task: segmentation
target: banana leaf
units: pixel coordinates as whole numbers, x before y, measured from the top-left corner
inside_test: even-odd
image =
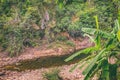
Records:
[[[101,58],[102,54],[105,52],[106,48],[104,48],[92,61],[91,62],[83,72],[83,75],[87,75],[89,72],[93,67],[99,58]]]
[[[106,39],[111,38],[115,37],[114,36],[114,34],[112,33],[105,32],[101,30],[99,30],[99,35],[104,38],[108,38]],[[92,35],[96,34],[97,29],[89,28],[82,28],[82,31],[88,34]]]
[[[86,54],[90,53],[88,52],[96,51],[96,47],[89,47],[91,48],[87,48],[83,50],[77,52],[72,55],[66,59],[65,58],[65,62],[67,62],[71,60],[77,56],[78,56],[83,53]]]

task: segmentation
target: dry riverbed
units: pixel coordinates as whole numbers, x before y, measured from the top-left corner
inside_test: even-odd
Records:
[[[57,44],[57,47],[56,45],[55,47],[56,43],[53,43],[48,46],[49,45],[42,45],[42,47],[31,48],[27,48],[20,56],[14,57],[11,58],[7,56],[7,53],[2,54],[4,53],[2,51],[0,54],[0,64],[1,70],[0,74],[3,74],[1,75],[0,76],[0,80],[46,80],[43,76],[44,73],[48,71],[52,71],[50,70],[57,68],[60,70],[59,75],[62,79],[63,80],[83,80],[82,70],[78,69],[74,70],[73,72],[69,72],[70,68],[75,64],[65,65],[49,68],[44,68],[32,70],[27,70],[19,72],[17,71],[2,70],[3,66],[15,63],[26,60],[36,59],[44,56],[59,56],[67,54],[70,54],[77,50],[83,49],[84,48],[89,47],[93,45],[93,43],[92,43],[87,39],[89,38],[86,38],[81,41],[80,42],[79,40],[73,41],[75,45],[74,47],[69,46],[62,43]],[[63,46],[60,45],[62,44]]]
[[[10,72],[12,71],[7,71],[7,75],[5,75],[1,77],[0,76],[0,80],[46,80],[46,77],[45,79],[43,75],[46,71],[47,72],[51,71],[55,69],[61,70],[59,71],[59,75],[62,79],[63,80],[83,80],[84,76],[82,74],[82,70],[78,69],[76,69],[72,72],[69,72],[69,71],[73,65],[65,65],[63,66],[56,67],[50,68],[44,68],[33,70],[28,70],[20,72],[14,71]]]

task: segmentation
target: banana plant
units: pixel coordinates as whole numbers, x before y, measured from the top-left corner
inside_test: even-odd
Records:
[[[90,80],[96,75],[94,74],[99,74],[99,80],[117,80],[116,76],[117,70],[117,65],[119,65],[119,60],[118,56],[120,52],[120,30],[119,21],[117,20],[115,20],[115,26],[111,32],[103,31],[99,29],[98,21],[98,17],[96,15],[95,17],[96,25],[96,29],[92,28],[82,28],[82,30],[85,34],[84,35],[90,38],[90,40],[96,45],[79,51],[75,53],[66,59],[64,60],[67,62],[78,56],[80,56],[80,54],[89,54],[88,56],[80,61],[76,64],[75,64],[73,68],[71,68],[71,71],[75,69],[78,65],[81,68],[85,66],[86,65],[87,65],[86,69],[82,72],[83,76],[84,74],[85,76],[84,80]],[[111,58],[113,58],[113,61],[111,61]],[[94,38],[92,37],[93,35],[94,37]],[[82,65],[79,65],[80,64]]]

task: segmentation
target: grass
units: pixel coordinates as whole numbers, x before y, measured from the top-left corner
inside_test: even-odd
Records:
[[[68,45],[74,47],[75,45],[72,41],[68,40],[67,42],[66,40],[66,45]]]
[[[58,69],[55,69],[48,72],[46,72],[42,75],[48,80],[61,80],[60,76],[58,75],[59,71]]]

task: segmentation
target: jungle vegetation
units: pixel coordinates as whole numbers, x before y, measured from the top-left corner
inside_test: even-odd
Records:
[[[92,54],[83,60],[85,61],[83,62],[88,63],[88,68],[83,71],[83,73],[85,76],[85,80],[89,80],[92,77],[97,73],[99,73],[99,80],[116,80],[116,75],[111,74],[114,73],[112,72],[117,73],[117,69],[119,65],[119,59],[120,37],[120,5],[119,7],[120,1],[118,0],[0,0],[0,46],[2,50],[3,51],[7,51],[11,57],[12,56],[19,55],[25,48],[26,47],[31,47],[40,46],[41,41],[46,40],[48,44],[57,40],[64,40],[66,36],[61,36],[60,34],[64,32],[68,33],[72,38],[88,36],[95,44],[95,46],[85,49],[74,54],[64,61],[68,61],[81,54],[81,53],[88,54]],[[113,64],[109,61],[112,56],[117,61]],[[94,38],[90,37],[94,35]]]

